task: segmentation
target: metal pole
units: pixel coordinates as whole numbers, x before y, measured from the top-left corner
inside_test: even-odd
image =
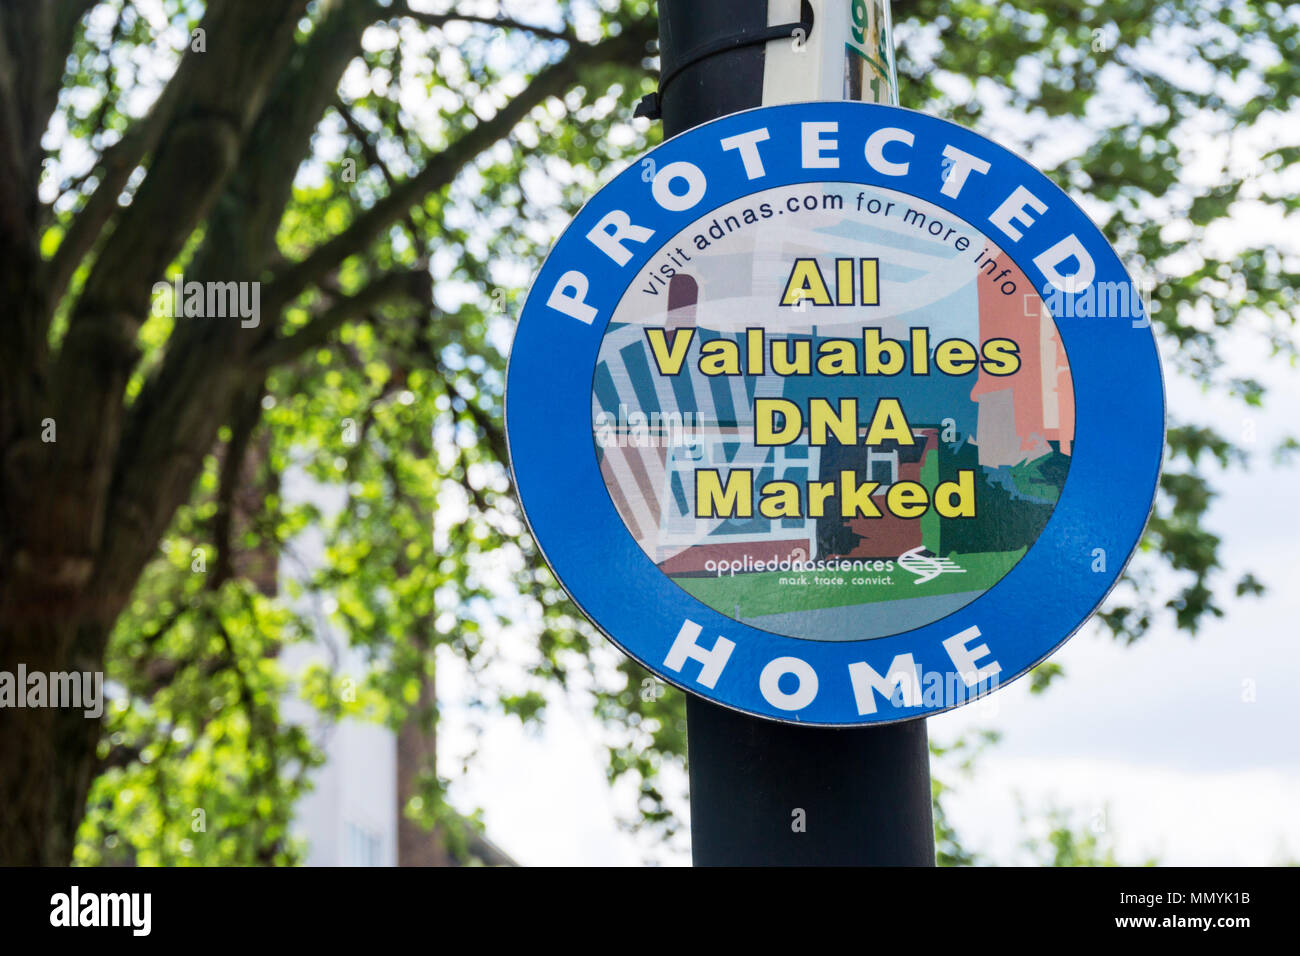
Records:
[[[687,705],[693,858],[696,865],[931,865],[935,864],[927,735],[923,719],[869,729],[829,729],[780,724],[740,714],[691,695]],[[708,0],[659,0],[661,75],[670,79],[657,103],[668,136],[722,115],[775,102],[835,98],[897,102],[887,0]],[[768,43],[743,43],[779,24],[811,21],[811,28]]]

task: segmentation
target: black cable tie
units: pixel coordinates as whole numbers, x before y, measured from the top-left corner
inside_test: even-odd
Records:
[[[644,117],[653,120],[659,119],[662,115],[660,96],[659,91],[657,90],[644,95],[635,107],[633,114],[634,118]]]
[[[661,73],[658,89],[644,96],[634,110],[634,117],[644,117],[652,120],[662,118],[662,96],[669,83],[687,68],[709,57],[732,50],[798,36],[801,30],[805,39],[809,36],[813,25],[811,21],[799,21],[781,25],[768,27],[758,32],[738,34],[720,38],[701,45],[691,50],[668,73]]]

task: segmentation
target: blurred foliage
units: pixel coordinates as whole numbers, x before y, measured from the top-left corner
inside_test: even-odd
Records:
[[[536,552],[511,491],[501,428],[505,352],[528,281],[570,214],[660,133],[629,116],[637,99],[654,87],[651,59],[585,66],[575,86],[529,111],[504,139],[477,146],[471,164],[344,263],[332,281],[350,293],[388,269],[429,264],[433,309],[380,305],[267,379],[251,439],[255,503],[236,531],[235,550],[277,562],[282,589],[273,596],[245,566],[216,583],[197,564],[212,561],[221,464],[234,438],[228,429],[114,632],[107,669],[115,690],[77,858],[81,863],[282,863],[302,858],[286,826],[321,751],[314,718],[357,717],[399,726],[416,713],[419,688],[439,664],[454,673],[480,723],[501,712],[536,726],[560,690],[591,707],[608,747],[610,782],[634,788],[641,817],[628,823],[676,839],[685,743],[684,699],[615,652],[570,604]],[[1151,294],[1149,306],[1167,369],[1246,409],[1269,400],[1259,381],[1234,378],[1222,355],[1225,338],[1259,340],[1278,361],[1295,365],[1297,253],[1251,237],[1237,249],[1225,246],[1216,227],[1244,212],[1285,218],[1296,210],[1298,8],[1242,2],[1064,2],[1047,5],[920,0],[893,4],[903,103],[987,133],[1036,162],[1089,211]],[[363,44],[318,128],[277,231],[279,255],[295,261],[346,227],[399,183],[462,144],[533,76],[577,47],[637,28],[653,35],[651,4],[619,0],[503,4],[540,31],[487,22],[431,24],[392,2],[318,0],[299,28],[301,44],[341,5],[369,11]],[[199,0],[103,0],[85,16],[65,76],[45,184],[56,215],[42,245],[54,250],[92,183],[93,159],[144,113],[169,76],[204,10]],[[1190,633],[1225,609],[1218,536],[1203,523],[1223,474],[1250,461],[1250,439],[1181,419],[1174,410],[1155,510],[1140,552],[1099,618],[1122,640],[1136,641],[1163,617]],[[1032,850],[1041,863],[1108,861],[1111,851],[1058,817]],[[407,810],[428,824],[448,819],[447,786],[474,758],[447,754]],[[934,783],[940,860],[972,864],[942,809],[947,785]],[[173,320],[152,317],[141,332],[145,376],[166,346]],[[316,302],[309,293],[280,317],[286,331],[303,325]],[[1054,664],[1033,675],[1039,691],[1060,672]],[[1247,576],[1234,593],[1259,594],[1259,581]],[[173,268],[182,272],[203,229]]]
[[[973,775],[976,762],[983,751],[997,742],[999,735],[996,731],[982,730],[974,733],[973,737],[963,736],[948,744],[930,743],[932,762],[931,782],[936,858],[938,866],[973,866],[987,862],[981,855],[964,845],[950,819],[947,799],[954,789],[953,785],[943,782],[943,776],[951,775],[948,779],[968,779]]]
[[[1107,820],[1109,808],[1103,807],[1088,821],[1078,822],[1074,813],[1068,809],[1052,806],[1045,811],[1037,810],[1031,813],[1021,810],[1021,822],[1028,834],[1021,847],[1028,853],[1030,865],[1061,867],[1130,866],[1155,867],[1159,861],[1154,857],[1147,857],[1140,861],[1121,861],[1117,859],[1113,836],[1108,827]]]
[[[1119,861],[1116,856],[1114,836],[1109,824],[1109,807],[1100,807],[1087,820],[1079,820],[1072,809],[1050,803],[1045,807],[1028,807],[1018,798],[1020,824],[1025,835],[1018,848],[1002,848],[995,858],[973,849],[962,839],[952,821],[948,804],[955,787],[942,782],[943,777],[954,780],[968,780],[975,776],[978,763],[983,754],[1001,738],[997,732],[984,729],[960,736],[950,744],[931,743],[933,803],[937,862],[939,866],[983,866],[1003,864],[1046,866],[1155,866],[1159,861],[1152,856],[1139,861]]]

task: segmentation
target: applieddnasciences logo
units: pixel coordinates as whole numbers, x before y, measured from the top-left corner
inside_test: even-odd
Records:
[[[46,707],[82,709],[86,718],[97,719],[103,714],[103,672],[60,672],[28,671],[26,665],[19,663],[16,672],[0,671],[0,708],[42,708]]]
[[[77,885],[73,885],[68,893],[56,893],[51,898],[50,925],[56,927],[129,927],[135,936],[148,936],[151,931],[151,894],[146,892],[122,893],[82,893]]]
[[[898,565],[915,576],[914,584],[918,585],[927,582],[944,573],[965,573],[965,569],[962,568],[952,559],[926,553],[924,547],[919,546],[899,555]]]

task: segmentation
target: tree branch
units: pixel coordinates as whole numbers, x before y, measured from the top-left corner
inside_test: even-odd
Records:
[[[366,309],[405,293],[427,302],[428,290],[413,290],[400,278],[389,277],[345,300],[329,295],[327,307],[304,328],[278,340],[262,337],[276,328],[268,321],[253,337],[216,324],[197,323],[175,332],[163,364],[134,402],[117,453],[108,507],[117,518],[107,529],[97,559],[95,587],[115,593],[134,578],[152,550],[138,542],[154,540],[190,489],[219,422],[210,405],[228,402],[240,383],[325,341],[340,326]],[[564,60],[544,70],[497,115],[474,128],[412,178],[407,180],[304,262],[287,267],[261,289],[262,315],[277,317],[307,286],[320,286],[339,264],[400,218],[429,191],[449,183],[476,156],[502,138],[537,104],[568,89],[585,66],[625,58],[640,62],[653,32],[652,24],[644,22],[612,39],[572,50]],[[261,235],[272,235],[284,207],[272,186],[285,150],[254,150],[261,136],[255,131],[207,232],[207,240],[196,259],[229,269],[232,256],[242,262]],[[303,57],[299,79],[288,80],[257,122],[258,130],[312,129],[336,88],[337,78]],[[359,16],[367,12],[371,0],[347,0],[335,13]],[[256,213],[250,222],[217,222],[245,203]],[[315,85],[296,98],[287,94],[310,82],[323,80],[332,86]],[[301,158],[296,155],[287,180]],[[330,68],[347,60],[333,59]]]
[[[119,206],[118,200],[134,170],[157,145],[172,116],[173,107],[181,92],[181,84],[174,81],[167,84],[148,112],[130,126],[124,135],[104,152],[91,174],[97,177],[98,184],[73,219],[59,245],[45,267],[45,280],[49,293],[49,307],[52,312],[58,305],[76,269],[90,251]]]
[[[492,17],[458,13],[435,14],[411,9],[405,0],[399,0],[394,5],[397,14],[417,21],[424,25],[440,29],[448,23],[459,22],[490,25],[496,27],[525,31],[540,37],[574,43],[578,42],[577,36],[568,24],[562,31],[529,24],[503,16]]]
[[[376,167],[381,171],[390,190],[397,184],[397,179],[370,139],[370,133],[360,122],[341,96],[336,95],[333,105],[360,146],[367,165]],[[421,235],[409,208],[402,220],[408,231],[412,244],[418,248],[421,244]]]
[[[254,370],[263,371],[292,360],[308,349],[324,344],[333,333],[348,321],[363,315],[380,304],[405,296],[423,305],[431,305],[432,299],[431,279],[426,267],[406,272],[391,272],[376,278],[354,295],[340,298],[294,333],[271,341],[255,351],[251,357]]]
[[[208,590],[217,591],[234,574],[231,540],[234,528],[235,497],[241,481],[244,464],[255,429],[261,418],[261,400],[264,389],[262,381],[258,381],[255,385],[245,388],[236,399],[231,424],[231,436],[225,448],[219,471],[216,511],[213,517],[213,536],[216,553],[216,561],[205,583]]]
[[[227,0],[210,6],[204,19],[209,50],[187,55],[172,80],[181,90],[146,176],[130,205],[120,210],[73,311],[52,375],[53,416],[59,424],[59,442],[45,450],[35,477],[51,504],[41,522],[30,521],[19,531],[22,544],[44,568],[81,567],[100,552],[123,415],[122,396],[138,355],[137,332],[148,312],[150,289],[207,213],[237,162],[240,146],[294,40],[294,33],[308,0]]]
[[[0,232],[16,235],[12,230],[20,221],[24,229],[37,229],[39,204],[37,194],[43,150],[41,141],[57,101],[68,53],[74,42],[79,22],[97,0],[62,0],[56,4],[44,0],[6,0],[0,7]]]
[[[208,52],[187,53],[171,82],[180,89],[147,175],[128,206],[120,211],[109,242],[92,269],[68,330],[69,343],[76,340],[80,325],[110,319],[114,311],[139,314],[131,323],[137,326],[146,311],[150,287],[176,255],[208,211],[238,161],[240,149],[283,62],[293,48],[293,34],[308,0],[231,0],[210,8],[204,22],[208,38]]]
[[[346,126],[358,143],[367,164],[379,168],[390,188],[397,184],[397,179],[379,154],[371,140],[371,132],[364,127],[341,96],[336,94],[332,106],[343,120]]]
[[[99,557],[104,587],[131,581],[149,557],[149,548],[139,545],[161,534],[174,511],[186,497],[230,401],[248,379],[248,355],[274,334],[276,322],[267,321],[252,332],[235,326],[201,322],[179,324],[168,341],[162,365],[147,382],[129,412],[116,455],[108,507],[120,520],[108,527]],[[312,134],[345,69],[360,48],[360,37],[380,8],[375,0],[336,0],[323,6],[319,22],[279,74],[244,143],[237,163],[206,224],[204,241],[186,270],[196,275],[223,275],[257,280],[274,254],[274,236],[291,193],[294,174],[309,151]],[[270,309],[262,295],[262,315],[277,315]]]
[[[23,126],[18,85],[19,66],[11,53],[8,33],[11,26],[6,22],[12,14],[0,6],[0,238],[5,246],[17,246],[25,239],[29,226],[25,214],[30,184],[24,172],[23,145]]]
[[[395,186],[387,195],[357,217],[348,228],[323,244],[302,260],[282,269],[266,292],[265,298],[278,308],[288,303],[351,256],[360,251],[427,194],[447,186],[478,155],[504,137],[540,103],[567,90],[585,67],[630,56],[644,57],[645,45],[652,36],[649,23],[594,44],[575,47],[561,60],[538,73],[526,88],[490,119],[478,124],[432,159],[418,173]]]

